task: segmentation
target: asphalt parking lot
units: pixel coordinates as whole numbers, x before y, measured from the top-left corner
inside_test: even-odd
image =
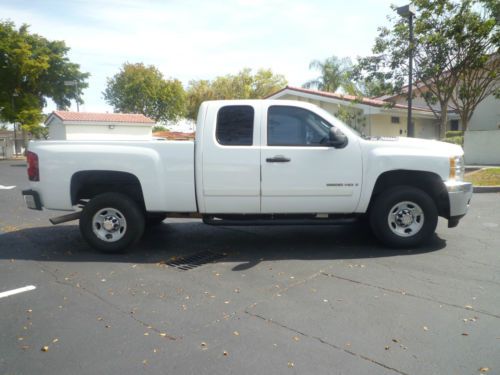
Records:
[[[58,214],[50,211],[37,212],[26,209],[20,193],[27,185],[23,162],[0,161],[0,293],[31,285],[37,289],[0,298],[0,374],[408,374],[500,374],[500,193],[474,194],[471,210],[456,229],[448,229],[445,220],[440,219],[436,237],[428,247],[412,250],[391,250],[381,247],[363,226],[333,227],[209,227],[196,220],[169,220],[149,231],[137,247],[124,255],[103,255],[89,248],[81,239],[75,222],[52,227],[47,219]],[[207,252],[221,256],[211,262],[185,271],[168,264],[188,256]]]

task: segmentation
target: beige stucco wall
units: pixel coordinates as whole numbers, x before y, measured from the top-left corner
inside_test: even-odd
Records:
[[[406,136],[406,122],[404,119],[400,119],[400,124],[391,124],[391,115],[383,114],[370,115],[370,120],[371,136],[380,137],[384,136],[389,137]],[[401,129],[402,133],[399,133]]]
[[[468,130],[500,130],[500,100],[495,98],[492,94],[483,101],[478,105],[468,125]]]
[[[65,128],[62,123],[62,122],[59,118],[55,117],[54,116],[48,125],[49,132],[48,136],[50,140],[64,140],[66,139],[66,135]]]
[[[487,131],[466,131],[465,134],[464,143],[465,161],[469,164],[500,164],[500,130],[491,130]]]
[[[147,140],[152,138],[152,126],[115,125],[112,130],[108,125],[66,125],[66,139],[69,140]]]

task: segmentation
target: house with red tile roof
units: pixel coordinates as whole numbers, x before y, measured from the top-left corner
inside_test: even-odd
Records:
[[[147,140],[152,138],[152,129],[155,124],[155,121],[141,114],[105,113],[75,112],[63,111],[54,111],[48,117],[45,123],[49,130],[49,140]]]
[[[386,136],[407,136],[406,118],[407,114],[407,105],[400,102],[393,102],[378,98],[372,98],[358,97],[351,95],[327,92],[302,88],[288,86],[269,96],[268,99],[276,99],[306,101],[315,104],[348,123],[352,127],[364,135],[377,137]],[[439,139],[439,124],[432,112],[425,104],[418,103],[412,106],[412,111],[415,128],[415,136],[419,138],[434,139]],[[456,118],[451,115],[451,119]]]

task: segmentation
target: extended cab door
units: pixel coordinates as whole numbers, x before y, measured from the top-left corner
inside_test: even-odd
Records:
[[[335,148],[328,145],[330,123],[311,109],[289,105],[278,105],[271,103],[263,106],[263,122],[261,160],[262,177],[261,188],[261,213],[350,213],[355,210],[360,196],[362,177],[362,160],[358,138],[350,133],[347,145],[343,148]]]
[[[260,135],[261,103],[256,101],[221,101],[205,103],[201,108],[198,123],[204,125],[197,128],[196,143],[196,180],[199,211],[203,213],[260,213]]]

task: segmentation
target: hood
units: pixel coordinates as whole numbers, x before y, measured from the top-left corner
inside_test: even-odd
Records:
[[[387,137],[381,137],[379,138],[369,140],[368,142],[377,144],[384,147],[390,147],[417,150],[426,150],[432,153],[449,156],[463,156],[463,148],[458,145],[440,141],[416,138],[400,137],[393,138]]]

